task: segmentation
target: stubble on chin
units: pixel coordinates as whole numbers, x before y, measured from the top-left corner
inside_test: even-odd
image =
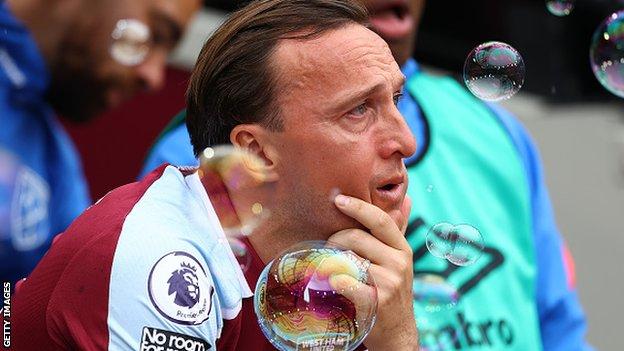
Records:
[[[50,65],[50,83],[46,95],[47,100],[58,114],[75,123],[85,123],[107,110],[106,93],[111,83],[98,76],[98,69],[101,65],[104,56],[94,54],[88,44],[73,37],[63,42],[60,49],[61,54]]]
[[[278,212],[271,216],[271,221],[276,221],[273,223],[281,223],[279,231],[281,236],[295,237],[297,242],[311,240],[326,240],[335,233],[341,230],[354,228],[361,229],[365,229],[360,223],[340,212],[333,202],[335,195],[325,194],[326,196],[319,194],[312,194],[308,191],[303,191],[297,192],[296,190],[291,193],[299,195],[291,198],[282,208],[282,212]]]
[[[50,85],[47,92],[47,99],[50,104],[58,114],[71,121],[77,123],[83,123],[89,121],[104,111],[106,107],[103,97],[105,90],[104,85],[99,82],[94,78],[89,76],[87,72],[69,70],[64,68],[56,68],[52,76]]]

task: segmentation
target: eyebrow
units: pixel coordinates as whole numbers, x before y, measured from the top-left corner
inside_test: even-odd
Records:
[[[378,83],[371,87],[363,89],[364,90],[359,90],[350,94],[339,102],[337,109],[343,109],[348,107],[355,101],[359,101],[364,100],[364,98],[383,88],[384,84],[382,83]],[[407,78],[402,74],[398,86],[398,90],[402,90],[402,88],[405,84]]]
[[[150,19],[152,26],[152,32],[154,43],[157,45],[162,45],[170,47],[175,46],[182,36],[182,26],[170,16],[158,10],[153,10],[150,14]]]

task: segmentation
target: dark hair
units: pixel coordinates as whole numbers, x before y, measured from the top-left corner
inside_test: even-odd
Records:
[[[187,126],[196,157],[207,147],[230,142],[230,134],[235,125],[247,123],[260,123],[271,130],[278,131],[282,130],[283,126],[278,107],[275,103],[276,74],[270,63],[270,59],[280,40],[289,39],[305,40],[314,38],[328,31],[353,23],[368,25],[368,14],[365,7],[352,0],[261,0],[252,2],[232,15],[203,46],[191,77],[187,95]]]

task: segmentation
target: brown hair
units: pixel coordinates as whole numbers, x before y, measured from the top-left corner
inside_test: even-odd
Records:
[[[187,126],[196,157],[207,147],[230,142],[230,133],[236,125],[246,123],[260,123],[271,130],[280,131],[283,127],[278,108],[274,102],[276,75],[270,64],[270,58],[280,40],[289,39],[307,40],[317,37],[325,32],[342,27],[350,23],[368,24],[368,14],[363,6],[352,0],[257,0],[234,13],[214,34],[203,46],[192,74],[187,94]]]

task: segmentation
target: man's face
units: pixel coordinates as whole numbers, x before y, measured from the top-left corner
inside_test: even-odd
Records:
[[[164,80],[164,71],[167,55],[174,47],[191,17],[200,5],[200,0],[137,0],[129,1],[116,0],[87,2],[81,16],[72,20],[72,24],[60,45],[59,55],[49,62],[52,80],[49,92],[50,102],[60,115],[75,121],[85,121],[110,108],[115,107],[142,90],[156,90],[162,87]],[[133,66],[122,65],[114,60],[110,53],[112,39],[111,35],[118,21],[123,19],[134,19],[146,24],[150,30],[151,34],[148,54],[142,62]]]
[[[285,221],[292,221],[296,229],[308,237],[323,239],[335,231],[359,225],[337,211],[332,198],[338,192],[360,198],[381,208],[396,219],[400,212],[407,186],[406,172],[402,159],[415,152],[415,140],[395,105],[402,90],[404,78],[387,45],[379,36],[362,26],[353,24],[324,34],[317,39],[304,41],[286,40],[279,44],[272,60],[278,83],[277,101],[284,124],[283,131],[270,133],[276,151],[275,168],[279,178],[275,201],[286,215]],[[312,227],[316,233],[308,233]]]
[[[373,30],[383,38],[388,43],[397,62],[401,65],[412,55],[417,31],[425,0],[358,0],[368,9]]]

